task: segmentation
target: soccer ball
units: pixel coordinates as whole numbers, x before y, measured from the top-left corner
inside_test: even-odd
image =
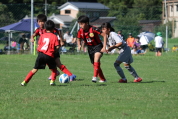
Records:
[[[70,79],[68,75],[66,74],[61,74],[59,78],[59,82],[62,83],[69,83],[70,81]]]

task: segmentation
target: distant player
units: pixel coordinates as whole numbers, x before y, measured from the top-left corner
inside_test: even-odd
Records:
[[[156,50],[155,56],[161,56],[162,54],[163,42],[162,33],[161,32],[157,32],[157,34],[155,35],[157,35],[154,40],[155,44]]]
[[[92,63],[94,68],[94,72],[92,80],[92,82],[97,82],[97,78],[98,76],[100,77],[100,81],[98,82],[106,82],[106,79],[103,74],[102,70],[100,66],[101,65],[100,60],[103,54],[103,52],[106,52],[106,34],[101,33],[97,28],[90,25],[89,24],[89,18],[86,16],[83,15],[78,18],[78,21],[80,28],[78,32],[77,39],[78,37],[78,49],[82,48],[81,47],[81,40],[83,39],[88,48],[88,51],[91,63]],[[104,44],[102,44],[102,43],[98,35],[100,35],[99,34],[103,36],[104,40]]]
[[[33,76],[38,70],[39,69],[45,69],[46,64],[47,64],[52,73],[51,74],[51,78],[50,85],[55,85],[56,74],[57,70],[54,56],[58,49],[59,51],[59,44],[57,36],[52,33],[54,29],[55,25],[53,21],[49,20],[45,23],[45,25],[46,33],[42,34],[38,42],[38,49],[37,47],[38,52],[38,56],[36,60],[34,68],[29,72],[24,80],[21,84],[22,86],[26,86],[27,84]]]
[[[142,80],[137,74],[133,67],[130,65],[133,61],[130,48],[129,47],[125,42],[118,34],[113,31],[115,30],[111,27],[110,23],[106,22],[106,23],[101,24],[102,32],[107,34],[108,36],[108,43],[110,46],[108,49],[108,51],[112,51],[113,49],[118,48],[120,54],[116,60],[114,64],[114,66],[121,78],[118,82],[121,83],[127,83],[127,80],[121,67],[120,66],[121,62],[122,64],[123,62],[125,67],[135,79],[134,78],[134,82],[141,82]]]
[[[46,33],[46,29],[44,29],[44,24],[47,20],[47,19],[46,15],[42,14],[39,14],[37,17],[37,21],[39,26],[40,27],[36,29],[34,33],[31,37],[31,41],[34,42],[34,37],[36,36],[40,36],[42,34]],[[55,55],[55,60],[58,68],[63,72],[69,76],[70,76],[70,81],[73,81],[76,77],[76,75],[72,74],[66,67],[66,66],[61,63],[60,58],[59,52],[56,52]],[[60,44],[62,45],[64,44],[62,35],[60,31],[55,28],[54,27],[53,33],[57,35],[60,39],[59,40]],[[58,76],[60,74],[58,70],[57,73]],[[51,79],[51,76],[48,78]]]

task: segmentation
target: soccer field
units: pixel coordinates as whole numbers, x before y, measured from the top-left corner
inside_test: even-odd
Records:
[[[50,86],[48,78],[50,71],[46,66],[46,70],[39,70],[26,87],[19,86],[28,72],[33,68],[36,56],[32,55],[0,55],[0,119],[174,119],[178,118],[178,52],[171,52],[165,53],[160,57],[155,57],[153,52],[149,52],[143,56],[133,56],[134,62],[132,65],[136,70],[139,76],[143,78],[142,83],[133,83],[133,78],[124,67],[123,64],[121,66],[123,69],[128,80],[128,83],[121,84],[117,82],[120,78],[116,72],[113,64],[118,55],[119,54],[109,55],[105,54],[101,60],[101,66],[107,79],[107,83],[92,83],[91,80],[93,73],[93,69],[90,63],[88,55],[83,54],[73,55],[61,55],[61,60],[71,72],[77,75],[77,80],[66,84],[60,84],[57,76],[56,86]]]

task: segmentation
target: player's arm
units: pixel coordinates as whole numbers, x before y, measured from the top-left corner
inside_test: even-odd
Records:
[[[33,34],[32,34],[31,38],[31,42],[34,42],[35,41],[34,37],[38,35],[35,33]]]
[[[82,39],[80,30],[79,28],[77,35],[77,50],[80,51],[81,49],[81,41]]]
[[[123,40],[119,37],[117,36],[119,35],[114,34],[112,37],[112,39],[114,39],[116,43],[116,44],[108,48],[108,51],[112,51],[112,50],[121,46],[122,46],[123,42],[122,43]]]
[[[77,44],[78,48],[77,48],[79,52],[81,49],[81,41],[82,39],[81,38],[77,38]]]
[[[62,36],[62,32],[58,30],[57,31],[57,32],[60,38],[60,43],[62,47],[64,44],[64,40]]]
[[[58,51],[60,47],[59,45],[55,47],[55,50]]]
[[[101,52],[108,52],[106,51],[107,41],[107,34],[103,33],[99,34],[102,36],[103,36],[103,49],[102,47]]]
[[[112,51],[112,50],[121,46],[122,44],[122,42],[118,43],[117,44],[112,46],[108,48],[108,51]]]

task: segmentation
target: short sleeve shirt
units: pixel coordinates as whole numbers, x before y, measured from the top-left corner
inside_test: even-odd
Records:
[[[41,28],[37,28],[34,33],[35,33],[39,36],[42,34],[46,33],[46,29]],[[53,32],[56,36],[58,34],[57,31],[59,31],[55,28]]]
[[[38,28],[35,30],[35,33],[39,36],[42,34],[46,33],[46,29]]]
[[[163,40],[161,36],[156,36],[154,42],[155,40],[155,47],[158,48],[162,48]]]
[[[82,39],[83,39],[86,44],[86,45],[93,46],[97,45],[102,43],[99,37],[99,34],[101,34],[101,31],[94,27],[90,26],[89,25],[89,30],[87,32],[85,31],[81,28],[79,30],[77,36],[77,38]]]
[[[117,48],[120,48],[127,45],[124,44],[126,44],[124,40],[122,40],[122,39],[118,34],[114,32],[110,32],[109,37],[108,35],[108,40],[107,44],[110,46],[112,46],[122,42],[122,46],[121,46]]]
[[[37,49],[38,51],[43,53],[49,56],[54,57],[55,47],[56,46],[60,45],[58,41],[58,40],[57,36],[52,33],[44,33],[43,35],[42,33],[38,42],[38,46],[39,45]]]

